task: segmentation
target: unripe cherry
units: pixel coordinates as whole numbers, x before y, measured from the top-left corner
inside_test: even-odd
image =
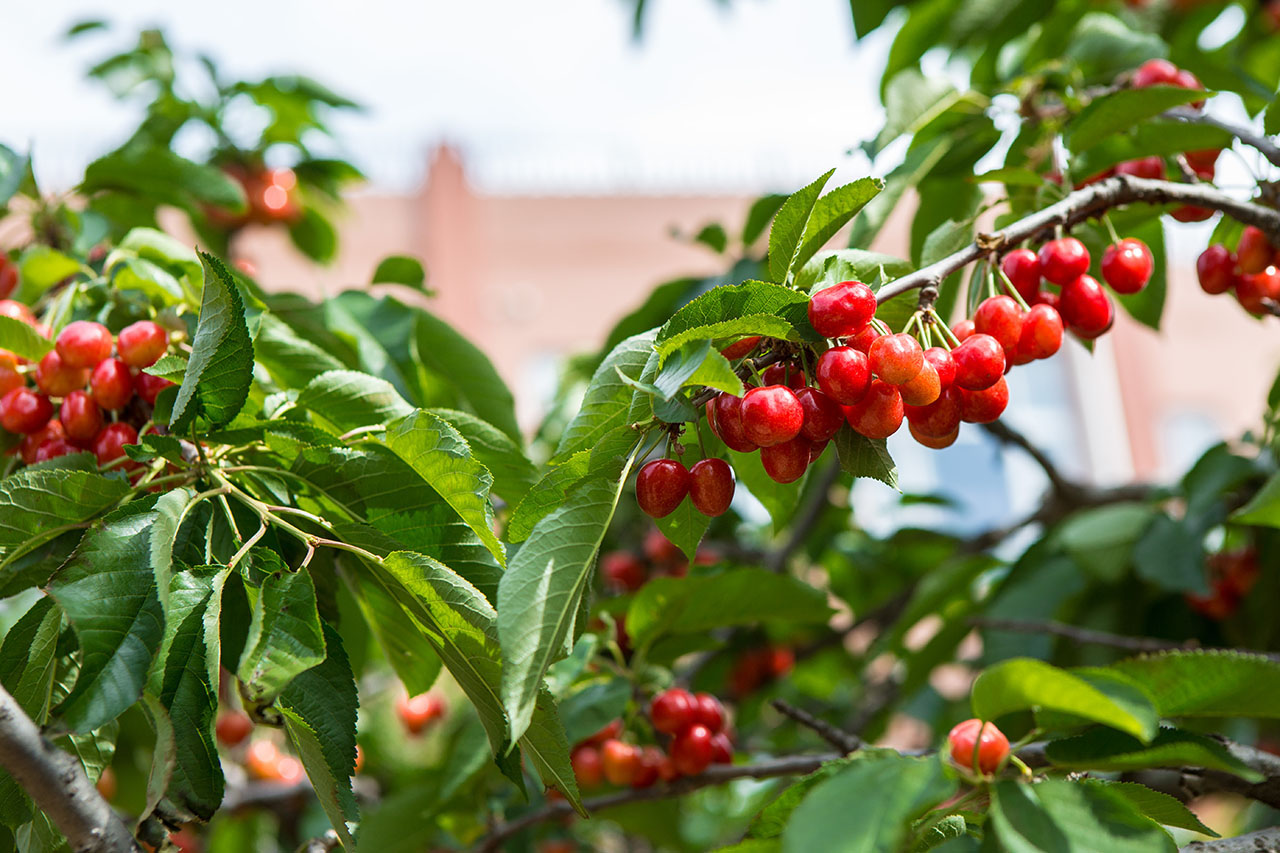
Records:
[[[120,359],[131,367],[144,368],[155,364],[168,348],[168,333],[158,324],[149,320],[140,320],[122,329],[117,338],[117,349]]]
[[[128,366],[120,358],[110,358],[102,361],[92,371],[89,382],[95,400],[104,410],[113,411],[122,409],[134,395],[134,379]]]
[[[1005,356],[1004,349],[996,339],[986,334],[976,333],[964,340],[951,353],[956,365],[955,385],[961,388],[971,390],[980,390],[991,386],[1003,375],[1005,368]]]
[[[742,423],[747,437],[756,444],[763,448],[789,441],[798,435],[805,419],[803,409],[793,390],[779,384],[752,389],[744,395],[741,408]]]
[[[915,432],[935,438],[947,435],[955,431],[961,422],[962,414],[962,389],[953,386],[946,391],[934,402],[926,406],[905,406],[905,415]]]
[[[868,353],[871,370],[882,381],[891,385],[902,385],[914,379],[919,373],[923,364],[923,351],[918,341],[908,334],[900,333],[880,337],[872,344]]]
[[[678,771],[687,776],[698,775],[707,769],[714,757],[713,734],[704,724],[694,724],[685,728],[676,736],[671,745],[670,752],[673,763]]]
[[[1250,225],[1244,228],[1237,245],[1236,254],[1236,264],[1239,271],[1246,274],[1252,274],[1261,272],[1271,265],[1275,251],[1262,230],[1254,226]]]
[[[849,346],[831,348],[819,358],[815,371],[818,385],[822,392],[838,403],[850,406],[863,398],[871,381],[871,371],[868,357],[864,352]]]
[[[887,438],[900,428],[905,412],[900,392],[897,387],[877,379],[873,381],[866,396],[860,402],[846,409],[846,417],[850,427],[865,437],[875,439]]]
[[[954,383],[957,370],[954,359],[950,351],[941,347],[928,347],[924,352],[924,359],[935,367],[941,388],[944,391]]]
[[[1151,279],[1154,268],[1154,261],[1151,251],[1143,241],[1135,238],[1126,238],[1107,247],[1101,260],[1101,271],[1104,279],[1116,293],[1131,294],[1141,291]]]
[[[110,332],[101,324],[91,321],[74,321],[66,326],[59,334],[55,343],[56,349],[64,364],[72,368],[93,368],[100,362],[111,355],[112,339]]]
[[[802,436],[797,436],[788,441],[761,449],[761,463],[767,475],[776,482],[789,483],[798,480],[805,472],[808,466],[812,447],[812,443]]]
[[[694,722],[696,700],[693,694],[682,688],[671,688],[655,696],[650,705],[649,712],[650,719],[656,731],[666,734],[674,734]]]
[[[1048,305],[1040,304],[1032,307],[1023,318],[1022,329],[1017,349],[1019,353],[1031,359],[1042,359],[1050,357],[1060,349],[1063,337],[1063,323],[1058,311]]]
[[[1019,248],[1011,251],[1003,257],[1000,268],[1026,302],[1034,303],[1040,291],[1042,275],[1037,255],[1029,249]]]
[[[1041,248],[1038,254],[1043,277],[1053,283],[1060,285],[1065,285],[1087,272],[1090,264],[1090,255],[1084,244],[1074,237],[1064,237],[1046,242]]]
[[[91,370],[87,368],[76,368],[68,365],[57,351],[53,350],[42,357],[37,367],[35,378],[37,386],[46,394],[57,397],[64,397],[72,391],[84,388],[90,378]]]
[[[740,452],[751,452],[759,448],[747,435],[742,421],[741,412],[742,398],[722,391],[715,399],[715,432],[730,449]]]
[[[956,765],[973,770],[975,764],[980,772],[987,774],[995,772],[1009,753],[1009,740],[993,723],[984,723],[977,719],[969,719],[955,726],[948,735],[951,759]]]
[[[941,383],[936,370],[927,358],[923,363],[922,368],[915,378],[904,384],[899,386],[900,394],[905,405],[927,405],[935,401],[941,394]]]
[[[636,489],[637,501],[642,511],[654,518],[661,518],[667,516],[679,506],[689,492],[690,476],[688,470],[679,461],[668,459],[657,459],[646,463],[637,474]]]
[[[1202,290],[1211,295],[1221,294],[1231,289],[1235,283],[1235,275],[1236,257],[1222,244],[1212,244],[1199,255],[1196,265],[1198,279]]]
[[[801,435],[812,442],[819,443],[824,442],[832,437],[844,421],[844,413],[839,403],[820,390],[811,388],[802,388],[795,393],[804,411],[804,422],[801,429]]]
[[[53,407],[47,396],[38,393],[30,388],[24,386],[10,390],[0,400],[0,424],[7,432],[28,435],[40,431],[48,424],[53,414]]]
[[[849,337],[863,330],[869,324],[875,313],[877,305],[874,293],[864,284],[854,281],[846,281],[821,290],[812,295],[808,308],[810,322],[818,333],[825,338]]]
[[[958,427],[945,435],[936,437],[925,434],[913,422],[909,422],[908,426],[911,436],[920,444],[931,449],[944,449],[954,444],[958,437],[959,431]]]
[[[1009,399],[1008,386],[1003,376],[989,388],[977,391],[961,390],[961,401],[962,419],[969,423],[989,423],[998,419],[1008,405]]]
[[[94,438],[103,425],[103,416],[100,408],[91,396],[83,391],[77,390],[68,394],[61,404],[59,415],[66,436],[70,439],[78,441],[87,441]]]
[[[689,471],[689,493],[694,507],[702,514],[709,517],[717,517],[725,513],[730,506],[735,489],[735,484],[733,470],[726,461],[716,458],[706,458],[694,464]]]
[[[1063,320],[1073,333],[1082,338],[1095,338],[1109,329],[1114,319],[1114,309],[1110,298],[1100,284],[1090,275],[1082,275],[1078,278],[1062,287],[1060,298],[1059,311]]]
[[[1003,294],[990,297],[982,301],[975,312],[973,319],[976,333],[990,335],[1008,352],[1015,348],[1021,333],[1023,311],[1013,298]]]

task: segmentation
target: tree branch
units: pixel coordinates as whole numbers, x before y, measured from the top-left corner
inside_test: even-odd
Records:
[[[8,692],[0,687],[0,763],[67,839],[75,853],[133,853],[140,850],[132,834],[88,779],[78,759],[56,747],[43,737],[36,725]]]
[[[1121,635],[1079,627],[1054,621],[1029,621],[980,617],[969,619],[969,624],[979,628],[1024,633],[1047,634],[1064,638],[1081,644],[1106,646],[1136,652],[1150,652],[1198,648],[1199,646],[1153,638]]]
[[[1209,185],[1178,183],[1119,175],[1074,191],[1060,201],[994,232],[979,235],[976,241],[963,249],[921,269],[889,283],[877,292],[877,301],[881,303],[908,291],[931,285],[937,286],[950,274],[985,256],[1028,240],[1049,229],[1059,226],[1068,227],[1098,215],[1114,207],[1132,203],[1158,204],[1175,203],[1192,205],[1220,211],[1245,224],[1255,225],[1266,233],[1273,243],[1280,244],[1280,212],[1263,206],[1238,200]]]
[[[1188,123],[1211,126],[1228,132],[1243,142],[1259,151],[1269,162],[1280,167],[1280,147],[1269,137],[1257,133],[1251,128],[1222,120],[1202,111],[1185,108],[1175,108],[1164,113],[1165,117]]]
[[[855,752],[865,745],[861,738],[840,729],[781,699],[775,699],[770,703],[776,710],[800,724],[812,730],[825,740],[844,754]]]
[[[1181,848],[1179,853],[1280,853],[1280,827],[1274,827],[1231,838],[1193,842]]]

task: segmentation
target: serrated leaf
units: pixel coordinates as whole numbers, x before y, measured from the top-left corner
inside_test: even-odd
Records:
[[[414,355],[426,366],[450,383],[465,405],[481,418],[499,429],[518,443],[521,439],[515,414],[512,394],[485,353],[445,322],[425,311],[416,310],[413,315],[415,319],[415,342]]]
[[[846,424],[842,424],[833,438],[842,470],[855,477],[872,478],[900,491],[897,474],[896,466],[888,452],[885,439],[869,439],[855,431]]]
[[[1083,110],[1068,122],[1063,132],[1063,140],[1068,150],[1078,153],[1087,149],[1108,137],[1125,131],[1144,120],[1158,115],[1171,108],[1203,99],[1205,92],[1169,86],[1155,86],[1146,88],[1126,88],[1094,98]]]
[[[662,360],[689,341],[755,335],[784,339],[798,339],[819,340],[807,319],[808,296],[793,289],[768,282],[748,281],[740,284],[715,287],[681,307],[658,331],[654,342]]]
[[[131,143],[92,162],[86,168],[80,191],[88,195],[101,191],[113,191],[129,193],[152,202],[191,208],[194,201],[205,202],[237,212],[245,210],[245,196],[240,184],[215,166],[198,164],[183,158],[164,146]]]
[[[743,384],[725,357],[712,348],[710,340],[690,341],[668,356],[653,381],[653,387],[663,400],[670,400],[684,387],[692,385],[711,387],[739,396],[743,393]]]
[[[1104,787],[1108,792],[1120,795],[1139,812],[1159,824],[1181,828],[1216,838],[1220,835],[1201,822],[1187,806],[1170,795],[1135,782],[1120,782],[1096,779],[1082,780],[1083,785]]]
[[[792,276],[800,269],[847,223],[872,199],[883,189],[885,183],[881,179],[868,177],[840,187],[820,197],[814,206],[804,231],[803,241],[787,269],[787,275]]]
[[[298,395],[297,405],[314,413],[338,432],[345,432],[359,427],[382,424],[410,414],[415,410],[395,389],[389,381],[360,372],[349,370],[334,370],[319,375],[305,386]]]
[[[57,467],[30,466],[0,480],[0,547],[9,547],[33,540],[46,540],[81,523],[113,505],[129,492],[129,483],[122,478],[102,475],[94,471]]]
[[[474,457],[489,470],[493,478],[493,492],[501,497],[510,505],[516,505],[532,487],[538,476],[537,468],[528,458],[520,446],[506,434],[487,422],[472,414],[452,409],[428,409],[430,413],[448,422],[465,438]]]
[[[348,821],[355,822],[358,818],[358,808],[350,791],[350,776],[339,776],[337,771],[329,765],[325,745],[316,732],[299,714],[286,707],[282,712],[285,728],[292,743],[299,756],[321,806],[343,846],[348,851],[355,850],[355,844]]]
[[[913,134],[944,112],[961,97],[962,93],[958,91],[943,77],[927,77],[917,68],[906,68],[892,76],[884,85],[884,101],[886,114],[885,125],[874,140],[866,143],[862,147],[869,157],[875,158],[885,146],[904,134]]]
[[[381,647],[384,655],[404,686],[409,695],[414,696],[427,692],[435,682],[442,668],[442,663],[423,629],[387,591],[381,584],[364,575],[356,577],[343,572],[343,578],[356,601],[370,630]]]
[[[199,413],[216,426],[225,425],[240,411],[247,399],[253,372],[253,347],[245,320],[242,300],[233,276],[221,261],[206,253],[201,253],[205,282],[199,319],[186,372],[174,403],[170,423],[171,431],[183,435]]]
[[[1176,847],[1167,833],[1140,812],[1122,795],[1101,786],[1083,785],[1060,780],[1048,780],[1034,785],[1001,780],[993,788],[993,801],[988,824],[1004,850],[1014,853],[1040,853],[1046,849],[1064,853],[1175,853]]]
[[[5,635],[0,650],[0,683],[37,725],[43,725],[47,718],[55,660],[54,653],[61,628],[62,614],[50,597],[43,597],[35,602],[14,624]]]
[[[263,552],[273,558],[267,563],[278,565],[278,569],[265,577],[255,600],[248,634],[237,672],[245,696],[252,702],[263,704],[270,702],[299,674],[325,660],[325,644],[311,576],[306,570],[290,572],[273,552]]]
[[[816,253],[796,275],[795,284],[798,290],[811,294],[827,286],[851,280],[869,283],[882,271],[891,278],[898,278],[912,271],[912,265],[906,260],[890,255],[858,249],[843,249]]]
[[[1217,716],[1274,718],[1280,716],[1280,662],[1260,655],[1223,651],[1172,651],[1133,658],[1113,664],[1110,668],[1142,685],[1152,697],[1157,711],[1164,717],[1191,716]]]
[[[277,382],[286,387],[303,387],[325,372],[343,370],[342,362],[316,344],[302,337],[291,327],[273,314],[263,312],[258,317],[258,331],[254,338],[254,351],[256,360],[268,371]],[[147,371],[159,376],[154,366]]]
[[[7,350],[23,358],[33,361],[38,361],[54,347],[53,342],[42,336],[33,328],[26,323],[8,316],[0,315],[0,349]]]
[[[612,721],[623,716],[632,694],[631,683],[623,678],[613,677],[584,684],[562,699],[560,706],[566,734],[569,742],[578,743],[598,732]]]
[[[1122,732],[1099,727],[1074,737],[1053,741],[1046,746],[1046,756],[1054,765],[1071,769],[1115,771],[1134,770],[1150,767],[1205,767],[1232,773],[1252,782],[1262,781],[1263,776],[1235,757],[1218,741],[1189,731],[1162,727],[1154,739],[1148,744]]]
[[[813,211],[824,186],[834,172],[834,168],[791,195],[781,206],[774,218],[769,237],[769,273],[772,281],[782,283],[786,281],[800,247]]]
[[[511,542],[522,542],[526,540],[539,520],[562,504],[566,500],[568,491],[588,473],[591,454],[590,450],[582,450],[564,459],[560,464],[549,467],[516,507],[508,524],[507,539]]]
[[[585,393],[578,412],[570,422],[561,437],[551,463],[558,464],[579,451],[591,449],[608,433],[615,428],[625,426],[634,391],[618,377],[618,369],[629,376],[639,377],[653,349],[654,333],[650,331],[626,339],[611,351],[594,373]]]

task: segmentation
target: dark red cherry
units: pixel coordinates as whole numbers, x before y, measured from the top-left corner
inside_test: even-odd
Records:
[[[796,392],[804,412],[804,421],[800,434],[812,442],[819,443],[824,442],[832,437],[844,421],[844,413],[839,403],[820,390],[811,388],[803,388]]]
[[[717,434],[730,449],[740,452],[750,452],[759,448],[746,434],[741,415],[742,398],[723,392],[715,398],[715,422]]]
[[[1237,245],[1236,254],[1236,264],[1239,272],[1246,274],[1260,273],[1271,265],[1275,251],[1267,239],[1265,234],[1259,228],[1249,225],[1244,228]]]
[[[1117,174],[1123,174],[1146,179],[1164,179],[1166,171],[1165,162],[1161,156],[1151,156],[1123,162],[1117,165],[1115,170]]]
[[[689,492],[690,474],[683,464],[675,460],[667,459],[657,459],[646,463],[637,474],[636,489],[637,501],[642,511],[654,518],[662,518],[674,511]]]
[[[1196,266],[1199,283],[1203,291],[1209,294],[1221,294],[1231,289],[1235,283],[1235,275],[1236,257],[1222,244],[1213,244],[1199,255]]]
[[[757,445],[763,448],[789,441],[798,435],[805,419],[803,409],[793,390],[779,384],[752,389],[744,395],[741,407],[742,423],[747,437]]]
[[[696,700],[692,693],[682,688],[671,688],[655,696],[650,705],[649,713],[652,724],[659,733],[674,734],[695,722]]]
[[[808,467],[812,446],[811,441],[798,435],[790,440],[783,443],[761,448],[761,463],[769,477],[778,483],[789,483],[799,479]]]
[[[1001,264],[1002,271],[1026,302],[1034,303],[1040,291],[1042,275],[1037,255],[1029,249],[1021,248],[1010,251],[1003,257]]]
[[[806,383],[803,371],[799,365],[792,362],[778,362],[765,369],[761,375],[765,386],[774,385],[780,385],[796,389],[804,387]]]
[[[727,462],[718,458],[706,458],[694,464],[689,471],[689,493],[694,507],[702,514],[709,517],[718,517],[729,509],[735,489],[733,470]]]

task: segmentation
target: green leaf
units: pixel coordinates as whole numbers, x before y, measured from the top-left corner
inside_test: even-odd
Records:
[[[1127,676],[1143,686],[1153,698],[1156,710],[1164,717],[1193,716],[1217,716],[1275,718],[1280,715],[1280,662],[1262,656],[1226,651],[1172,651],[1138,657],[1113,664],[1110,669]]]
[[[246,207],[244,192],[239,183],[216,167],[194,163],[181,157],[163,145],[143,145],[131,143],[90,163],[86,168],[80,191],[86,194],[108,191],[124,192],[137,196],[153,204],[160,203],[192,209],[196,200],[241,213]]]
[[[425,311],[417,310],[415,314],[415,356],[427,367],[448,380],[466,407],[519,443],[521,439],[514,409],[514,400],[511,393],[484,352],[460,334],[447,323]]]
[[[1158,588],[1175,592],[1209,593],[1204,570],[1204,555],[1200,540],[1186,524],[1174,520],[1161,511],[1155,515],[1147,529],[1133,548],[1133,561],[1137,574]]]
[[[743,384],[726,358],[717,351],[712,349],[710,339],[690,341],[668,356],[652,384],[663,400],[671,400],[683,387],[692,385],[712,387],[739,396],[743,393]]]
[[[1134,68],[1147,59],[1165,55],[1166,45],[1157,33],[1131,28],[1113,14],[1092,11],[1082,16],[1072,32],[1064,56],[1081,64],[1092,76],[1109,79],[1119,72]]]
[[[47,464],[26,467],[0,481],[0,547],[9,547],[34,540],[45,541],[81,523],[115,504],[129,492],[129,485],[123,478],[98,474],[92,455],[84,454],[77,457],[64,457],[68,464],[51,467]]]
[[[0,205],[7,205],[11,198],[18,192],[30,169],[30,158],[19,154],[7,146],[0,145]]]
[[[295,711],[285,708],[282,713],[285,728],[292,743],[300,758],[321,806],[343,846],[348,851],[355,849],[355,842],[351,835],[351,824],[358,820],[358,807],[351,792],[350,772],[354,772],[354,758],[348,775],[340,776],[339,771],[329,764],[328,743]],[[354,739],[354,724],[351,732]]]
[[[1148,745],[1129,735],[1100,726],[1075,737],[1050,742],[1046,748],[1046,757],[1056,766],[1080,770],[1124,771],[1155,767],[1205,767],[1232,773],[1251,782],[1261,781],[1263,776],[1235,757],[1220,742],[1192,732],[1171,728],[1162,728]]]
[[[47,718],[55,661],[54,653],[61,628],[62,614],[51,598],[43,597],[36,601],[7,632],[0,647],[0,682],[37,725],[43,725]]]
[[[1117,782],[1095,779],[1085,779],[1080,783],[1087,786],[1102,786],[1110,793],[1121,795],[1135,809],[1157,823],[1167,826],[1172,826],[1200,833],[1212,837],[1219,837],[1219,834],[1201,822],[1184,804],[1168,794],[1154,790],[1145,785],[1133,782]]]
[[[863,477],[875,479],[899,491],[896,467],[887,450],[885,439],[869,439],[855,431],[846,424],[842,424],[834,438],[835,445],[842,470],[856,477]]]
[[[757,199],[751,206],[741,232],[741,241],[743,245],[749,247],[760,237],[764,230],[787,199],[787,195],[779,194],[767,194]]]
[[[499,585],[498,633],[503,653],[502,694],[514,738],[520,737],[529,725],[537,692],[551,663],[563,655],[563,647],[570,640],[582,597],[589,586],[596,555],[617,506],[625,477],[614,481],[591,480],[576,488],[563,506],[540,520],[527,541],[517,552]]]
[[[944,775],[942,765],[934,758],[913,758],[890,753],[875,752],[862,755],[845,768],[813,788],[795,810],[782,836],[785,853],[809,853],[819,850],[831,853],[864,853],[898,850],[907,838],[912,820],[948,798],[956,790],[956,783]]]
[[[192,351],[185,376],[177,394],[170,422],[171,431],[183,435],[199,412],[215,426],[225,425],[241,410],[247,398],[253,374],[253,348],[244,316],[244,310],[238,287],[231,273],[220,260],[206,253],[200,253],[206,277],[198,325],[192,343]]]
[[[41,245],[34,245],[24,250],[18,261],[21,283],[16,296],[21,302],[32,303],[52,287],[71,276],[81,272],[83,268],[79,261],[50,247]]]
[[[801,338],[818,340],[807,319],[808,296],[778,284],[750,281],[741,284],[717,286],[684,305],[662,326],[654,340],[659,355],[663,359],[689,341],[706,340],[752,335],[794,340]]]
[[[526,540],[539,520],[566,501],[568,491],[588,473],[591,451],[583,450],[568,457],[560,464],[551,466],[533,486],[516,507],[508,524],[507,539],[511,542],[522,542]]]
[[[943,76],[927,77],[917,68],[906,68],[890,78],[884,86],[885,125],[874,140],[866,143],[862,147],[869,157],[874,158],[890,143],[904,134],[914,134],[953,105],[962,95]]]
[[[631,683],[623,678],[614,677],[595,681],[582,686],[562,700],[561,707],[566,735],[569,742],[578,743],[596,733],[613,720],[623,716],[632,693]]]
[[[258,316],[258,330],[254,340],[255,359],[270,373],[277,383],[286,387],[303,388],[322,374],[331,371],[341,371],[344,365],[331,354],[317,345],[299,335],[277,316],[264,312]],[[160,376],[153,365],[147,372]]]
[[[1156,713],[1136,713],[1081,677],[1034,659],[1016,658],[995,665],[984,670],[973,684],[971,699],[974,715],[984,720],[992,720],[1012,712],[1033,709],[1059,711],[1104,724],[1131,734],[1148,742],[1157,734]]]
[[[506,434],[487,422],[472,414],[452,409],[429,409],[430,413],[446,421],[456,429],[466,440],[474,457],[489,470],[493,478],[493,491],[511,505],[517,504],[534,484],[538,477],[537,468],[528,458],[520,446]]]
[[[997,783],[992,790],[992,804],[988,824],[1003,850],[1013,853],[1039,853],[1050,850],[1066,853],[1175,853],[1176,847],[1167,833],[1135,808],[1126,797],[1103,786],[1085,785],[1059,780],[1048,780],[1033,786],[1005,780]]]
[[[152,659],[160,645],[164,631],[163,616],[151,563],[151,534],[158,512],[132,506],[113,514],[87,533],[71,558],[51,582],[49,592],[65,612],[80,641],[82,663],[74,688],[56,711],[63,724],[74,731],[88,732],[110,721],[139,700]]]
[[[712,223],[703,227],[693,239],[694,242],[701,243],[717,253],[723,253],[728,246],[728,236],[723,226],[718,223]]]
[[[405,285],[420,290],[425,289],[426,273],[422,263],[417,258],[401,255],[390,255],[380,261],[372,276],[371,282],[375,284],[380,283],[393,283]]]
[[[1112,582],[1119,580],[1132,562],[1134,547],[1150,524],[1156,510],[1149,505],[1136,503],[1121,503],[1087,510],[1075,514],[1062,524],[1057,535],[1067,552],[1078,565],[1099,579]]]
[[[39,334],[35,329],[23,322],[8,316],[0,316],[0,348],[32,361],[38,361],[54,347],[53,342]]]
[[[361,427],[375,425],[410,415],[414,410],[388,381],[361,372],[349,370],[334,370],[319,375],[305,386],[298,395],[297,405],[314,413],[340,433]]]
[[[566,428],[557,446],[552,462],[558,464],[579,451],[592,449],[611,430],[625,425],[634,392],[618,375],[618,370],[629,376],[639,376],[653,350],[654,332],[647,332],[624,340],[608,355],[595,372],[587,388],[578,412]]]
[[[663,635],[704,633],[716,628],[776,621],[808,623],[825,621],[830,615],[825,595],[820,591],[792,577],[754,568],[740,568],[722,574],[676,578],[659,577],[651,579],[634,596],[627,612],[627,630],[636,649],[646,647]]]
[[[819,198],[813,209],[804,231],[804,238],[787,270],[788,276],[800,269],[847,223],[872,199],[885,187],[881,179],[867,177],[833,190]]]
[[[872,282],[882,273],[886,279],[898,278],[912,271],[913,267],[908,261],[890,255],[858,249],[842,249],[816,253],[797,274],[795,284],[798,290],[811,294],[824,287],[851,280],[867,283]]]
[[[1280,472],[1271,476],[1257,493],[1241,508],[1232,515],[1232,520],[1241,524],[1275,527],[1280,527]]]
[[[788,278],[804,238],[812,213],[824,186],[834,172],[832,169],[808,185],[792,194],[783,204],[775,216],[769,238],[769,274],[772,281],[784,284]]]
[[[868,249],[909,187],[917,185],[923,177],[929,173],[948,152],[954,143],[950,135],[943,134],[912,146],[901,164],[891,171],[885,178],[885,186],[881,193],[867,205],[853,224],[849,244],[850,248]]]
[[[423,629],[380,583],[364,575],[356,577],[344,572],[342,576],[356,601],[371,631],[381,647],[386,658],[409,694],[415,696],[427,692],[435,682],[442,668],[442,663]]]
[[[290,572],[274,553],[259,549],[258,553],[271,556],[268,562],[280,568],[265,577],[253,605],[252,619],[237,673],[247,700],[259,704],[268,704],[299,674],[325,660],[325,645],[316,600],[316,594],[308,570]]]
[[[298,218],[289,224],[289,233],[292,243],[306,256],[319,263],[327,264],[335,257],[337,250],[337,234],[331,222],[318,210],[313,206],[305,206]]]
[[[1095,98],[1078,114],[1068,122],[1063,132],[1063,140],[1069,151],[1081,152],[1109,137],[1127,130],[1145,119],[1159,115],[1169,109],[1203,99],[1204,92],[1168,86],[1122,89]]]
[[[699,544],[709,528],[711,519],[700,512],[694,507],[691,498],[686,497],[673,512],[654,522],[663,535],[680,549],[691,562],[695,559]]]

